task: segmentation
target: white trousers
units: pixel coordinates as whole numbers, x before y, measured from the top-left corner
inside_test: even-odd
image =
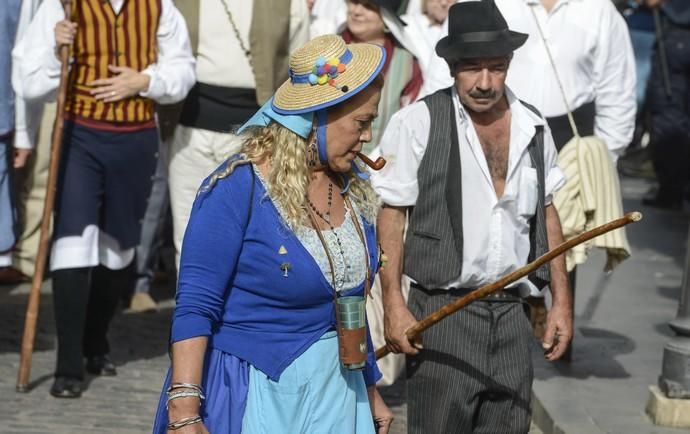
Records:
[[[196,194],[204,179],[210,175],[226,159],[240,150],[241,141],[237,135],[226,133],[221,133],[177,125],[170,149],[168,178],[173,222],[174,241],[176,252],[176,261],[179,269],[179,261],[183,238]]]

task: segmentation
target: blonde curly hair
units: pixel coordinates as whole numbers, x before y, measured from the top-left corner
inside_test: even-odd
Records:
[[[270,172],[267,181],[267,188],[270,198],[282,207],[285,214],[286,222],[291,229],[296,230],[308,223],[308,214],[307,189],[309,181],[309,169],[307,163],[307,149],[309,141],[277,123],[271,122],[268,126],[261,128],[251,128],[248,132],[248,137],[244,142],[240,151],[241,157],[214,173],[201,191],[210,191],[218,180],[229,177],[238,165],[253,163],[258,164],[268,159],[270,163]],[[365,219],[373,223],[377,212],[377,201],[375,192],[369,182],[360,178],[351,169],[347,174],[350,181],[349,196]],[[359,164],[356,160],[353,164]]]

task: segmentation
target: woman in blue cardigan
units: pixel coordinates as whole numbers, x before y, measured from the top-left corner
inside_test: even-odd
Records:
[[[386,57],[381,47],[370,44],[346,44],[339,36],[329,35],[315,39],[293,53],[290,60],[290,78],[240,131],[247,136],[240,154],[232,157],[205,181],[195,201],[183,243],[176,307],[171,330],[172,366],[164,384],[153,433],[336,433],[340,434],[387,433],[393,416],[376,390],[375,383],[380,377],[368,331],[360,330],[360,343],[348,346],[344,324],[336,321],[336,302],[364,300],[379,263],[374,225],[376,197],[356,159],[363,143],[369,142],[383,83],[380,73]]]

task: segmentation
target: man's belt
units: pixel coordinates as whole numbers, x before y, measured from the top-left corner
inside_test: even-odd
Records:
[[[509,288],[504,288],[478,300],[481,301],[504,302],[524,302],[523,298],[520,296],[520,292],[518,288],[513,287]],[[460,298],[472,293],[476,288],[461,288],[439,289],[428,289],[416,283],[411,283],[411,287],[422,291],[430,295],[449,295]]]

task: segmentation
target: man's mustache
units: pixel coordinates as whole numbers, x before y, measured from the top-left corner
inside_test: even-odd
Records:
[[[468,95],[473,98],[482,98],[491,99],[495,97],[496,95],[496,91],[492,89],[488,90],[483,90],[475,89],[471,91],[470,91]]]

